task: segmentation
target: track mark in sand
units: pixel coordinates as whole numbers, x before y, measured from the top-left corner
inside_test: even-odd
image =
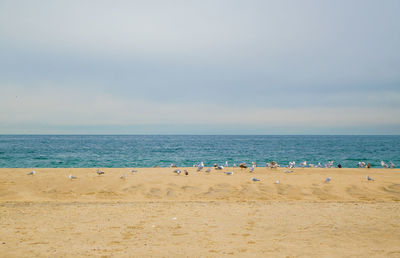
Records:
[[[183,186],[182,185],[181,190],[186,191],[195,191],[199,189],[197,187],[185,185],[186,186]]]
[[[291,198],[297,200],[302,199],[302,193],[301,188],[290,185],[278,184],[276,185],[275,185],[277,192],[279,195],[283,195]]]
[[[387,257],[400,257],[400,250],[398,251],[392,251],[387,253]]]
[[[386,192],[396,196],[400,196],[400,184],[392,184],[386,187],[385,186],[381,188]]]
[[[172,188],[168,188],[167,191],[166,196],[171,198],[176,196],[175,193],[175,192]]]
[[[125,192],[126,191],[131,192],[143,189],[143,184],[137,184],[139,185],[135,185],[128,187],[124,188],[121,190]]]
[[[237,250],[242,253],[244,252],[247,252],[247,249],[246,248],[242,248]]]
[[[354,185],[350,185],[350,186],[346,188],[346,192],[352,197],[356,198],[360,200],[369,201],[375,200],[375,192],[369,191],[367,191],[358,187]]]
[[[40,241],[38,242],[33,242],[29,244],[34,245],[46,244],[49,244],[49,242],[45,242],[41,241],[43,242]]]
[[[314,186],[316,187],[311,187],[312,193],[313,195],[318,197],[320,200],[335,199],[338,197],[334,195],[329,193],[332,188],[332,186],[326,186],[318,187]]]
[[[159,188],[151,188],[149,192],[146,195],[150,198],[161,198],[161,189]]]
[[[232,185],[223,183],[225,184],[218,184],[211,187],[209,187],[207,192],[200,194],[203,196],[225,197],[229,197],[232,193],[236,191],[236,187],[235,189]]]

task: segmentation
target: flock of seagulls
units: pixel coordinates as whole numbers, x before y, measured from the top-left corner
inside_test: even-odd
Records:
[[[332,168],[335,161],[329,161],[323,165],[320,162],[316,165],[312,164],[308,164],[307,161],[300,162],[299,167],[304,168],[308,166],[309,168],[319,167]],[[245,163],[240,163],[238,166],[241,169],[245,169],[249,168],[249,172],[252,173],[254,172],[257,164],[253,161],[250,167]],[[296,161],[292,161],[285,167],[289,169],[284,170],[284,173],[292,173],[295,172],[291,169],[296,167]],[[383,161],[380,162],[382,168],[395,168],[394,164],[391,160],[388,164]],[[266,168],[275,168],[280,167],[278,163],[274,161],[266,163]],[[229,166],[228,161],[226,161],[224,166],[216,164],[213,166],[215,170],[222,170]],[[199,164],[195,164],[192,166],[197,168],[197,172],[201,172],[205,167],[204,162],[200,162]],[[369,168],[371,167],[370,163],[358,162],[358,168]],[[179,176],[182,172],[174,163],[169,166],[176,169],[172,171]],[[99,169],[95,172],[100,176],[105,174],[105,172]],[[234,171],[224,171],[223,173],[230,176],[234,174]],[[67,177],[71,180],[77,179],[77,177],[71,174]],[[332,178],[331,177],[327,177],[324,182],[327,183],[331,182]],[[30,171],[27,175],[33,176],[37,173],[34,171]],[[211,172],[211,166],[205,169],[206,174]],[[123,174],[119,179],[127,179],[127,174]],[[257,178],[253,177],[250,179],[255,182],[261,181]],[[139,171],[132,169],[128,170],[133,174]],[[187,176],[189,175],[189,171],[185,169],[183,173]],[[375,181],[367,175],[366,178],[367,181]],[[278,184],[281,182],[277,179],[274,184]],[[237,165],[233,163],[232,168],[235,169]],[[339,163],[338,167],[341,168],[342,167]],[[153,167],[158,167],[157,165]]]

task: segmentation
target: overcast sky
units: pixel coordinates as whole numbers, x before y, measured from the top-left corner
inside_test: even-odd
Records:
[[[170,1],[71,1],[36,1],[0,0],[0,133],[29,133],[158,134],[400,134],[400,0],[298,0],[254,1],[250,0]]]

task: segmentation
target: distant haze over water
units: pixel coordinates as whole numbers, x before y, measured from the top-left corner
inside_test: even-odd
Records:
[[[151,167],[155,165],[162,167],[169,166],[172,162],[178,166],[191,166],[196,163],[203,161],[207,167],[217,163],[222,165],[228,160],[229,165],[255,161],[258,166],[265,166],[265,162],[276,161],[282,166],[286,166],[289,161],[294,161],[298,164],[305,160],[309,163],[317,164],[319,161],[323,164],[331,160],[335,161],[334,165],[341,164],[345,167],[356,167],[359,161],[370,162],[373,167],[380,167],[380,161],[393,162],[398,166],[400,165],[400,136],[302,136],[242,135],[238,136],[230,135],[0,135],[0,167],[28,167]]]

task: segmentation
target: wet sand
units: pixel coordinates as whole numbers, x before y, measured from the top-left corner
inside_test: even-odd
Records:
[[[231,176],[225,175],[223,171],[234,171],[230,168],[219,171],[213,169],[210,173],[196,172],[196,168],[187,168],[189,175],[175,175],[172,168],[138,168],[136,173],[131,173],[128,168],[114,169],[103,168],[105,175],[97,175],[94,168],[54,169],[35,169],[36,174],[32,176],[25,175],[33,169],[0,169],[0,257],[84,257],[88,256],[107,257],[141,257],[145,256],[164,257],[219,257],[223,256],[258,257],[262,256],[277,257],[400,257],[400,169],[293,169],[294,173],[284,173],[284,169],[273,170],[257,167],[254,173],[236,168]],[[69,174],[76,176],[76,180],[67,179]],[[333,178],[328,184],[323,181],[328,177]],[[375,181],[366,181],[366,175],[370,176]],[[252,177],[259,178],[259,182],[250,181]],[[121,175],[127,175],[126,179],[121,179]],[[275,184],[275,180],[280,180],[280,184]]]

